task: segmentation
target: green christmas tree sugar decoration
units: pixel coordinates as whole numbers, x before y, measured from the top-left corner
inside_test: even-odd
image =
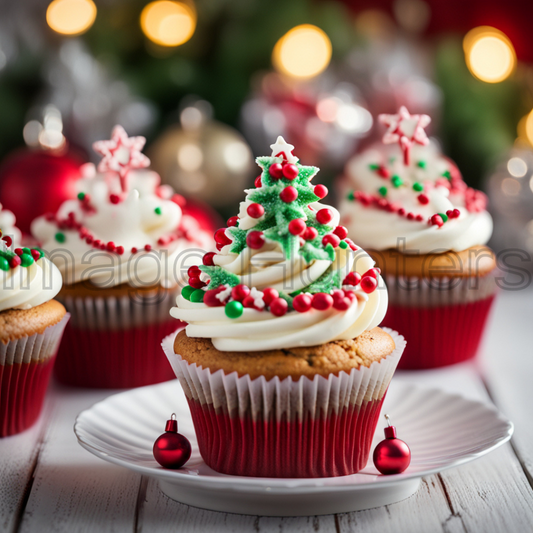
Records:
[[[240,278],[234,274],[224,269],[219,266],[210,266],[200,265],[199,267],[202,272],[209,276],[210,280],[208,287],[208,289],[213,289],[226,284],[233,287],[241,283]]]
[[[330,226],[317,223],[316,212],[308,207],[312,204],[319,201],[320,197],[315,194],[311,181],[318,171],[317,167],[301,165],[292,153],[293,147],[279,137],[272,147],[272,155],[257,158],[256,162],[262,169],[260,187],[247,190],[246,202],[260,204],[264,209],[264,213],[253,226],[243,230],[242,218],[238,227],[227,228],[226,233],[232,240],[230,251],[237,254],[242,252],[247,246],[247,236],[252,231],[262,233],[266,241],[278,243],[285,257],[289,259],[300,253],[307,263],[317,259],[334,260],[335,252],[331,245],[323,246],[322,237],[334,229]],[[302,236],[292,234],[289,230],[290,221],[302,218],[308,227],[315,228],[318,234],[315,238],[302,241]],[[287,187],[292,187],[297,193],[294,200],[287,200]]]

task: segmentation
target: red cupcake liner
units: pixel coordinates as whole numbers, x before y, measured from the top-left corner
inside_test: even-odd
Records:
[[[24,337],[4,344],[0,343],[0,438],[20,433],[33,425],[40,415],[55,359],[58,344],[65,325],[69,319],[68,313],[60,322],[45,329],[43,333]]]
[[[204,406],[198,401],[188,399],[201,455],[206,464],[218,472],[241,476],[302,478],[339,476],[352,474],[364,468],[367,463],[374,434],[384,398],[364,403],[360,406],[314,419],[308,415],[304,421],[254,420],[248,417],[231,416],[221,411],[217,413],[213,406]]]
[[[398,368],[407,370],[428,369],[446,366],[466,361],[475,357],[494,298],[493,295],[487,298],[473,302],[431,307],[413,307],[398,305],[389,302],[387,313],[381,325],[400,331],[408,342],[405,352],[399,363]]]
[[[240,376],[235,372],[226,375],[221,369],[215,372],[188,362],[173,350],[174,334],[164,339],[163,348],[185,392],[190,408],[201,455],[207,465],[219,472],[236,475],[262,477],[326,477],[354,474],[366,465],[384,397],[405,346],[405,340],[395,332],[388,330],[397,345],[395,351],[385,358],[366,367],[327,376],[304,377],[266,380],[264,376],[253,379],[248,375]]]
[[[59,350],[55,367],[55,375],[60,382],[72,386],[94,388],[127,388],[144,386],[174,379],[175,375],[166,357],[160,351],[160,340],[176,329],[177,322],[174,318],[164,322],[116,330],[97,330],[78,327],[68,324]]]

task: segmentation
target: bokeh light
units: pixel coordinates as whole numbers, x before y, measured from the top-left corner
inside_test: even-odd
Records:
[[[54,0],[49,4],[46,14],[46,19],[50,28],[56,32],[65,35],[78,35],[83,33],[89,29],[93,24],[95,20],[97,12],[96,6],[92,0]]]
[[[525,137],[530,144],[533,145],[533,110],[521,120],[518,127],[519,135],[521,138]]]
[[[483,26],[472,29],[464,38],[463,45],[467,65],[470,71],[474,76],[483,81],[489,83],[498,83],[508,78],[513,71],[516,65],[516,57],[513,45],[506,35],[495,28],[487,26]]]
[[[332,49],[330,40],[324,31],[314,25],[304,24],[296,27],[292,29],[279,39],[274,48],[272,58],[274,67],[280,72],[289,76],[297,78],[311,78],[321,73],[328,65],[331,59]]]
[[[150,40],[159,45],[169,47],[173,47],[181,45],[188,41],[194,33],[196,27],[197,17],[196,12],[192,4],[167,0],[157,0],[146,5],[141,14],[140,23],[143,32]]]

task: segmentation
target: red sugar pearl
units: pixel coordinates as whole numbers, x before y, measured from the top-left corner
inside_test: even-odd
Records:
[[[420,222],[423,221],[423,216],[419,214],[415,216],[415,220]]]
[[[241,302],[250,294],[250,290],[247,286],[243,284],[239,284],[232,289],[231,295],[234,300],[241,301]]]
[[[300,218],[292,220],[291,220],[288,226],[289,233],[293,235],[302,235],[306,230],[306,224],[304,220]]]
[[[203,256],[202,261],[203,265],[210,266],[214,266],[214,262],[213,259],[216,254],[214,253],[216,252],[208,252]]]
[[[322,209],[321,209],[317,212],[316,217],[317,221],[321,224],[327,224],[332,221],[333,217],[333,214],[330,209],[324,208]]]
[[[352,302],[356,300],[357,298],[356,294],[353,291],[347,290],[344,291],[346,297]]]
[[[34,260],[37,261],[40,257],[40,252],[37,250],[31,250],[31,254]]]
[[[115,194],[110,194],[109,199],[112,204],[118,204],[120,200],[119,196]]]
[[[410,220],[414,220],[415,216],[412,212],[408,212],[410,213],[407,213],[407,219]]]
[[[85,239],[85,240],[87,244],[91,244],[93,242],[94,238],[92,235],[88,235]]]
[[[284,177],[289,180],[293,180],[297,177],[299,172],[297,166],[293,164],[284,164],[282,168],[282,172]]]
[[[117,246],[115,250],[115,252],[119,255],[123,255],[124,253],[124,247],[122,246]]]
[[[243,306],[246,308],[255,308],[257,309],[255,305],[255,301],[253,297],[251,296],[246,296],[242,301]]]
[[[264,215],[265,210],[263,206],[261,204],[257,203],[251,203],[247,208],[247,214],[252,218],[257,219]]]
[[[406,212],[404,208],[402,207],[398,209],[397,213],[401,216],[405,215]]]
[[[312,303],[312,307],[318,310],[323,311],[327,310],[331,308],[333,304],[333,298],[331,295],[324,293],[317,293],[313,295]]]
[[[20,256],[25,252],[21,249],[23,248],[16,248],[13,252],[19,256]]]
[[[261,175],[255,179],[254,184],[256,188],[260,188],[262,186],[262,182]]]
[[[325,247],[327,244],[331,244],[334,248],[338,247],[340,243],[340,239],[337,235],[331,234],[326,234],[322,239],[322,243]]]
[[[440,227],[444,224],[443,220],[441,216],[437,214],[434,214],[430,219],[431,224]]]
[[[101,240],[100,239],[97,239],[93,240],[93,247],[98,248],[100,246],[101,242]]]
[[[274,299],[270,304],[270,312],[274,315],[278,317],[282,316],[286,314],[288,310],[288,306],[287,302],[283,299],[278,297],[279,298]]]
[[[146,244],[144,247],[144,250],[148,252],[151,251],[152,247],[150,244]]]
[[[312,296],[305,294],[300,294],[295,296],[293,300],[293,307],[296,311],[301,313],[306,312],[310,310],[312,305]]]
[[[246,242],[249,247],[253,249],[258,249],[262,248],[265,243],[265,239],[262,232],[258,231],[250,231],[246,238]]]
[[[355,272],[350,272],[344,279],[342,283],[344,285],[356,286],[360,283],[361,279],[361,275],[359,273]]]
[[[215,296],[225,289],[224,285],[214,289],[205,291],[204,296],[203,303],[210,307],[220,307],[226,304]]]
[[[298,198],[298,192],[296,188],[292,186],[287,186],[281,191],[279,195],[281,200],[286,203],[290,203],[294,201]]]
[[[192,287],[196,289],[199,289],[205,286],[207,284],[206,283],[202,281],[197,277],[190,277],[188,280],[188,284]]]
[[[21,260],[20,256],[16,255],[10,259],[9,264],[12,268],[15,268],[20,265],[22,261]]]
[[[333,305],[334,309],[341,311],[345,311],[348,310],[351,305],[352,301],[347,297],[343,296],[343,297],[336,299],[334,299]]]
[[[389,178],[390,176],[390,172],[384,165],[380,165],[376,172],[380,177],[385,178]]]
[[[106,244],[106,249],[111,252],[115,251],[115,246],[114,242],[111,241]]]
[[[221,228],[216,231],[214,235],[214,239],[217,244],[226,245],[231,244],[231,239],[225,234],[226,228]]]
[[[106,250],[107,248],[107,244],[105,243],[101,243],[99,246],[100,249],[102,250]]]
[[[371,276],[367,276],[362,278],[360,285],[362,290],[367,294],[371,293],[377,288],[378,284],[377,279]]]
[[[182,195],[178,194],[174,194],[171,198],[171,201],[176,204],[181,208],[183,208],[186,204],[186,200]]]
[[[189,277],[199,277],[201,273],[201,271],[198,266],[194,265],[190,267],[189,268],[187,272],[187,273]]]
[[[369,276],[374,278],[376,280],[381,271],[377,268],[372,268],[368,270],[363,274],[362,278],[368,277]]]
[[[306,240],[313,240],[317,238],[318,236],[318,231],[316,228],[312,227],[307,227],[307,228],[302,235],[302,237]]]
[[[283,168],[281,164],[279,163],[273,163],[269,168],[269,173],[273,179],[279,179],[283,177]]]
[[[423,194],[418,195],[417,198],[420,204],[425,205],[427,205],[429,202],[429,197],[425,194],[421,193]]]
[[[263,290],[263,300],[265,304],[265,305],[269,306],[272,302],[273,301],[279,297],[279,294],[277,290],[272,288],[267,288]]]
[[[314,187],[314,194],[320,198],[321,199],[322,199],[327,196],[328,192],[328,191],[327,187],[321,184],[319,184]]]
[[[346,227],[342,226],[337,226],[333,231],[333,233],[339,237],[339,239],[343,240],[344,239],[348,236],[348,231]]]
[[[131,253],[134,254],[138,252],[138,249],[136,247],[132,247],[131,249]]]
[[[238,222],[238,216],[231,216],[227,221],[227,226],[229,227],[233,227],[237,226]]]

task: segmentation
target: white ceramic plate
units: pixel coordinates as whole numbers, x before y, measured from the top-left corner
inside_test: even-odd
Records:
[[[380,476],[371,462],[358,474],[340,477],[299,479],[242,477],[219,474],[205,465],[199,453],[193,426],[186,400],[178,380],[166,383],[135,389],[112,396],[84,411],[77,418],[74,429],[80,444],[98,457],[159,480],[161,489],[171,498],[187,504],[206,509],[245,514],[275,516],[294,516],[328,514],[366,509],[400,501],[415,493],[419,486],[421,477],[463,464],[487,453],[510,439],[513,425],[494,409],[484,404],[438,390],[419,388],[392,381],[382,413],[388,413],[398,430],[398,436],[410,445],[413,460],[405,473],[392,476]],[[165,470],[157,464],[152,455],[153,442],[164,430],[165,422],[175,411],[180,430],[191,442],[193,450],[190,461],[181,470]],[[383,439],[384,420],[380,420],[374,439],[373,447]]]

